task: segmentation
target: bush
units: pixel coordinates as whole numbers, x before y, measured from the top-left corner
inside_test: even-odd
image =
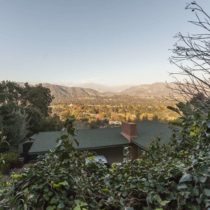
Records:
[[[19,160],[19,156],[16,152],[12,152],[12,151],[10,152],[0,153],[0,172],[3,174],[8,174],[10,170],[10,169],[14,168],[18,168],[22,166],[21,160],[20,162]]]

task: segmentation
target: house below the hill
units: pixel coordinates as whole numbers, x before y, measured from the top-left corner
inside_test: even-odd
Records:
[[[156,138],[160,138],[161,143],[168,143],[170,140],[172,130],[167,123],[159,122],[161,121],[143,121],[136,123],[122,123],[121,127],[108,128],[92,129],[81,129],[77,131],[76,139],[79,143],[79,145],[74,144],[74,147],[79,150],[87,150],[93,152],[97,155],[106,157],[108,163],[118,162],[122,161],[124,156],[123,153],[125,147],[128,147],[131,151],[132,158],[137,158],[142,150],[146,150],[150,143]],[[63,133],[63,131],[55,131],[51,132],[41,132],[32,136],[31,139],[33,143],[28,151],[28,155],[31,156],[42,154],[46,152],[55,147],[59,138]]]

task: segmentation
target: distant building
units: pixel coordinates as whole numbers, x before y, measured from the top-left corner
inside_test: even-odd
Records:
[[[121,162],[123,159],[123,152],[124,148],[129,146],[131,150],[132,158],[137,158],[142,150],[146,150],[149,145],[156,137],[160,137],[162,143],[169,143],[171,134],[171,129],[167,123],[163,123],[158,121],[142,121],[136,124],[134,123],[122,123],[121,127],[108,128],[88,129],[82,129],[78,130],[76,138],[80,144],[78,145],[74,144],[74,147],[79,150],[87,150],[96,154],[96,155],[103,156],[107,159],[109,163],[117,162]],[[56,131],[52,132],[41,132],[32,136],[31,139],[34,142],[28,152],[28,156],[34,156],[45,153],[56,146],[57,140],[65,131]]]
[[[111,121],[110,119],[109,124],[110,125],[118,126],[122,125],[122,122],[120,121]]]

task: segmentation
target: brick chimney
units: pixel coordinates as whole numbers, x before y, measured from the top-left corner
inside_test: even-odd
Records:
[[[136,123],[128,122],[123,122],[122,124],[122,128],[121,135],[123,135],[129,142],[129,143],[131,142],[133,138],[137,137],[137,127]]]

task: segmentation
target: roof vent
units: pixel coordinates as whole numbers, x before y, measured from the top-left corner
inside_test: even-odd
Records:
[[[131,142],[133,138],[137,137],[137,127],[136,123],[128,122],[123,122],[122,125],[122,129],[121,133],[129,142],[129,143]]]

